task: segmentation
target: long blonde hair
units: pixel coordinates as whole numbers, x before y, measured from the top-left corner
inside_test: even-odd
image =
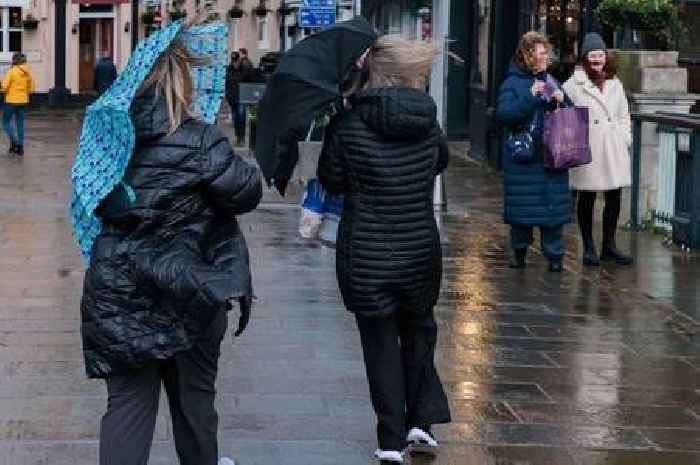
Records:
[[[155,87],[155,98],[164,97],[166,104],[170,124],[168,134],[172,134],[187,118],[196,118],[191,109],[195,96],[194,85],[192,75],[192,67],[201,63],[202,59],[194,57],[183,43],[179,40],[175,40],[157,60],[150,74],[144,82],[139,93],[142,94]]]
[[[381,36],[373,46],[367,58],[367,64],[369,71],[368,87],[392,87],[397,86],[424,89],[434,60],[439,53],[438,47],[432,42],[409,40],[403,38],[399,35],[394,34]]]

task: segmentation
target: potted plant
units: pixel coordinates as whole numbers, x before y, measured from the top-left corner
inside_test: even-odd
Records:
[[[23,28],[26,30],[37,30],[39,21],[30,13],[29,12],[22,22]]]
[[[624,30],[626,36],[630,36],[632,30],[642,32],[641,36],[646,37],[647,44],[651,43],[653,48],[668,48],[675,42],[683,39],[685,35],[685,27],[682,21],[680,7],[671,0],[602,0],[594,12],[600,24],[611,32],[619,32]]]
[[[260,0],[257,6],[252,9],[253,14],[257,16],[262,18],[266,17],[270,10],[266,7],[265,2],[265,0]]]

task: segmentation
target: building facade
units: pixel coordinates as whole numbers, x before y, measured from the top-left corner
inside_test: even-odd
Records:
[[[251,59],[256,64],[265,53],[285,50],[316,30],[298,26],[298,10],[301,0],[283,2],[279,0],[148,0],[135,3],[123,0],[0,0],[0,72],[5,72],[10,65],[12,53],[23,51],[36,78],[38,99],[46,95],[57,104],[74,95],[89,95],[94,93],[94,67],[101,56],[110,56],[120,71],[126,64],[134,46],[152,30],[176,19],[185,12],[188,18],[200,13],[216,15],[230,27],[229,44],[231,50],[247,48]],[[337,0],[337,20],[349,19],[360,12],[355,0]]]

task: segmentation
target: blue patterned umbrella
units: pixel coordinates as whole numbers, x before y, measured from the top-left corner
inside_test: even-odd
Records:
[[[78,245],[85,260],[89,263],[92,246],[103,225],[95,212],[100,203],[122,180],[135,146],[135,130],[129,115],[129,110],[136,93],[142,85],[160,56],[176,38],[180,39],[195,56],[207,58],[206,63],[193,69],[193,75],[196,97],[193,110],[207,123],[214,122],[224,95],[226,67],[228,58],[228,28],[224,23],[216,22],[185,28],[184,21],[180,20],[152,34],[140,44],[132,54],[124,70],[110,88],[94,103],[88,108],[83,125],[77,154],[73,165],[71,177],[73,188],[71,207],[71,216]],[[133,191],[125,184],[124,189],[133,195]]]

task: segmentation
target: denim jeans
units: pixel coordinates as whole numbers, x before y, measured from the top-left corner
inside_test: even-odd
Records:
[[[562,239],[563,229],[563,225],[554,227],[540,227],[540,246],[543,253],[548,260],[562,260],[564,253]],[[529,226],[517,226],[513,225],[511,228],[511,246],[514,251],[521,250],[526,250],[533,240],[533,227]]]
[[[4,106],[3,119],[3,127],[12,144],[17,145],[24,145],[24,121],[26,105],[23,104],[19,105],[6,103]],[[16,127],[16,134],[12,122],[14,116]]]

